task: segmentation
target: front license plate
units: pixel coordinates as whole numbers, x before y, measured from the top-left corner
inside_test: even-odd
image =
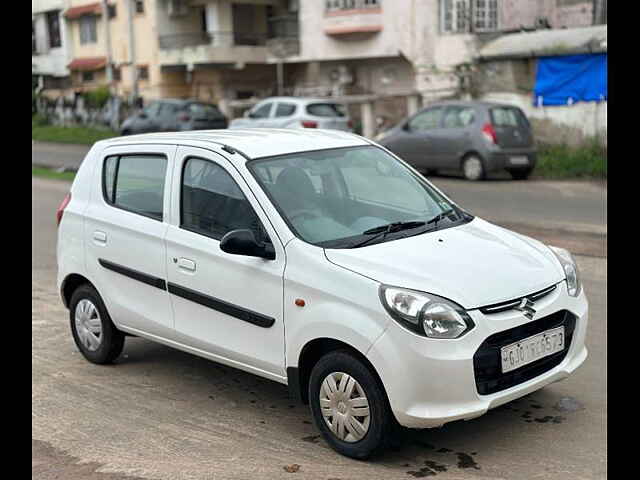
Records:
[[[529,161],[528,157],[526,156],[512,156],[514,157],[510,157],[510,163],[513,165],[528,165]]]
[[[539,359],[563,350],[565,345],[565,336],[564,327],[562,326],[541,333],[522,340],[516,343],[501,348],[502,372],[505,373],[513,370],[533,362]]]

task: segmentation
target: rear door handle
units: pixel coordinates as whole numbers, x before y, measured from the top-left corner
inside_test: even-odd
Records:
[[[105,232],[101,231],[94,231],[93,234],[93,238],[94,242],[99,244],[104,245],[107,243],[107,236]]]
[[[196,268],[196,263],[192,260],[185,258],[182,257],[178,259],[177,263],[179,268],[183,269],[190,272],[195,272]]]

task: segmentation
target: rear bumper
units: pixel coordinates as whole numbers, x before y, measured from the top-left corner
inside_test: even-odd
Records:
[[[524,150],[503,150],[491,152],[486,156],[487,170],[490,171],[496,171],[506,169],[533,169],[537,162],[537,151],[530,149]],[[515,163],[511,162],[514,157],[523,157],[524,155],[528,160],[526,164]]]

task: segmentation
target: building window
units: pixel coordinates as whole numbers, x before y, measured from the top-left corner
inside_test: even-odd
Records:
[[[37,47],[36,32],[35,21],[32,20],[32,54],[36,54],[37,52]]]
[[[61,47],[60,23],[59,22],[59,11],[51,11],[46,13],[46,20],[48,33],[49,43],[49,48],[54,48]]]
[[[380,6],[382,0],[326,0],[326,11],[350,10],[355,9],[376,8]]]
[[[149,78],[148,66],[138,66],[138,79],[141,80],[148,80]]]
[[[79,22],[80,34],[80,43],[83,44],[89,43],[93,43],[97,42],[96,16],[92,15],[86,15],[81,17]]]
[[[144,12],[144,1],[142,0],[135,0],[135,9],[136,13],[143,14]]]
[[[82,82],[86,83],[95,81],[94,80],[94,72],[88,71],[86,71],[81,73]]]
[[[442,31],[448,33],[465,33],[473,31],[493,31],[498,29],[498,11],[497,0],[440,0]]]
[[[114,82],[118,82],[121,81],[121,69],[118,67],[112,67],[112,78]]]
[[[117,9],[115,4],[109,4],[107,7],[108,14],[108,18],[111,19],[115,18],[117,15]]]

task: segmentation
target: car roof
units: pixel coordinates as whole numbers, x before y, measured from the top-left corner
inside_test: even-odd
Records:
[[[259,103],[263,103],[269,101],[278,101],[300,103],[319,103],[340,104],[340,102],[331,99],[312,97],[302,97],[280,96],[275,96],[273,97],[268,97],[259,101]]]
[[[446,101],[438,101],[424,106],[423,109],[439,106],[455,106],[486,107],[517,107],[517,105],[511,105],[513,104],[495,102],[487,101],[476,101],[454,100],[448,100]]]
[[[230,159],[244,162],[247,158],[251,159],[307,151],[354,146],[371,145],[369,141],[359,135],[335,130],[319,129],[287,129],[247,128],[245,129],[227,129],[153,133],[126,136],[102,140],[98,143],[106,147],[114,146],[154,144],[171,144],[206,148],[226,146],[241,153],[241,155],[229,155]]]

